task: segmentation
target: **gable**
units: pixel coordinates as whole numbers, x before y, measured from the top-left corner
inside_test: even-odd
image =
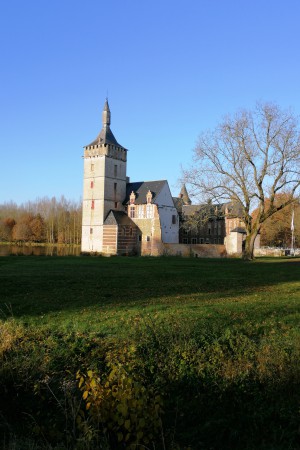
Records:
[[[173,198],[171,194],[169,186],[167,180],[158,194],[155,200],[155,203],[160,206],[163,206],[174,207],[174,203]]]

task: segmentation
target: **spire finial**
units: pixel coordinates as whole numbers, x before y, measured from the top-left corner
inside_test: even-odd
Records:
[[[107,96],[106,98],[102,114],[102,118],[103,126],[105,127],[109,127],[111,122],[111,115],[109,106]]]

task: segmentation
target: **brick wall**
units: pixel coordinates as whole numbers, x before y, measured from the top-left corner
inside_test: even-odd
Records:
[[[219,257],[227,257],[225,246],[224,245],[206,244],[189,245],[189,244],[162,244],[163,251],[162,255],[163,254],[167,256],[200,257],[210,257],[210,258],[214,257],[218,258]]]

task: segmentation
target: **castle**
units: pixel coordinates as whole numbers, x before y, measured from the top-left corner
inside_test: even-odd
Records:
[[[209,246],[201,244],[210,244],[213,249],[212,256],[226,253],[241,253],[245,232],[238,214],[230,204],[223,205],[209,206],[212,211],[207,222],[199,227],[188,228],[183,226],[188,217],[207,209],[208,205],[192,205],[184,185],[178,197],[173,199],[167,180],[131,182],[127,176],[126,168],[127,160],[127,149],[118,143],[110,128],[111,114],[107,98],[102,113],[102,128],[96,139],[84,147],[83,213],[82,218],[82,252],[89,253],[98,253],[110,255],[128,255],[133,254],[140,255],[185,254],[190,253],[193,245],[195,255],[202,255],[205,246],[207,254]]]

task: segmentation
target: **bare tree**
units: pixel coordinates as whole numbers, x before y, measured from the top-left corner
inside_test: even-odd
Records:
[[[194,151],[194,167],[184,171],[184,181],[190,185],[193,194],[218,201],[234,201],[241,204],[242,214],[246,232],[246,243],[243,258],[252,260],[255,239],[260,230],[262,224],[275,213],[293,202],[299,193],[300,179],[300,132],[297,118],[289,111],[284,111],[274,104],[257,104],[253,111],[244,110],[240,111],[233,117],[228,117],[212,131],[201,134],[197,145]],[[280,202],[275,201],[277,194],[284,192],[289,194]],[[251,212],[254,208],[258,209],[257,215],[252,219]],[[264,201],[268,198],[269,202]]]

